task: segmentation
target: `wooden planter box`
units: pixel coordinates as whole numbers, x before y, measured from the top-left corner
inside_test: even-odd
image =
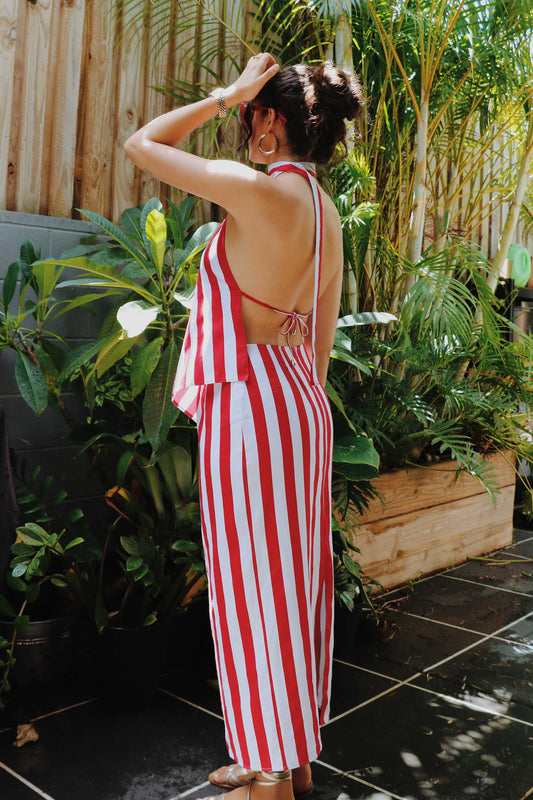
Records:
[[[429,468],[410,468],[383,474],[374,484],[384,497],[385,508],[379,500],[373,502],[361,520],[361,526],[354,533],[353,541],[361,551],[359,561],[368,575],[380,581],[384,588],[392,587],[442,568],[463,562],[469,557],[483,554],[508,545],[512,542],[515,475],[512,456],[507,456],[511,464],[501,455],[495,454],[489,457],[499,477],[500,493],[496,495],[496,506],[477,480],[463,472],[455,482],[455,462],[446,462],[433,465]]]

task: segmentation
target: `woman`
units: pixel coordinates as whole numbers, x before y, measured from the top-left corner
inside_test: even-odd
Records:
[[[126,153],[139,167],[173,186],[221,205],[229,214],[205,250],[173,392],[173,401],[198,423],[202,523],[210,599],[210,611],[228,748],[236,763],[210,774],[211,783],[233,789],[230,795],[238,800],[253,792],[256,800],[289,800],[312,792],[310,763],[321,750],[319,726],[328,720],[332,646],[333,588],[330,533],[331,417],[324,389],[340,301],[343,259],[341,226],[335,206],[316,184],[313,162],[326,163],[346,134],[345,119],[355,119],[364,103],[360,86],[352,76],[328,63],[315,68],[302,65],[281,70],[270,54],[253,56],[235,83],[201,101],[169,112],[145,125],[125,143]],[[250,161],[267,166],[267,174],[236,162],[205,159],[174,148],[198,126],[240,104]]]

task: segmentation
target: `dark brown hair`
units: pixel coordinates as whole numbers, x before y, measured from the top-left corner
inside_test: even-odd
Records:
[[[346,147],[346,120],[356,120],[360,117],[364,104],[363,90],[358,80],[352,73],[336,67],[330,62],[325,62],[318,66],[301,65],[284,67],[265,85],[256,98],[257,102],[282,114],[287,120],[285,127],[288,144],[293,154],[317,163],[330,162],[339,141]]]

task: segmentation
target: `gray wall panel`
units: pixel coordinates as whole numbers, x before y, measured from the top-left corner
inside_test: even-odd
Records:
[[[49,408],[37,418],[19,395],[14,376],[14,351],[4,351],[0,360],[0,404],[6,408],[10,447],[21,456],[25,453],[31,465],[42,464],[42,474],[48,473],[56,476],[56,489],[64,487],[69,493],[72,502],[91,507],[105,508],[102,499],[102,486],[96,476],[90,474],[88,458],[84,456],[76,457],[77,448],[64,439],[69,429],[60,414]],[[81,237],[96,230],[89,222],[4,211],[0,211],[0,288],[9,265],[19,257],[20,246],[27,237],[36,249],[42,246],[42,258],[59,257],[63,250],[77,245]],[[77,346],[96,337],[105,313],[112,303],[112,299],[96,306],[96,317],[82,309],[65,319],[60,317],[54,330],[68,338],[71,345]],[[65,402],[77,421],[82,422],[86,416],[80,396],[73,386],[71,391],[65,393]],[[77,290],[65,289],[56,293],[72,297]],[[74,271],[65,269],[62,279],[76,276]]]

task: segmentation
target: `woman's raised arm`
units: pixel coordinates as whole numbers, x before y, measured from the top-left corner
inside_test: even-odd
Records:
[[[230,213],[241,208],[245,209],[249,201],[247,187],[256,191],[264,176],[245,165],[231,161],[207,159],[176,149],[177,145],[196,129],[218,114],[220,104],[212,95],[203,100],[175,109],[149,122],[133,134],[123,145],[128,156],[141,170],[149,173],[158,179],[192,194],[205,198],[226,208]],[[230,86],[223,90],[224,103],[228,108],[253,99],[268,80],[279,70],[279,66],[269,53],[252,57],[239,78]]]

